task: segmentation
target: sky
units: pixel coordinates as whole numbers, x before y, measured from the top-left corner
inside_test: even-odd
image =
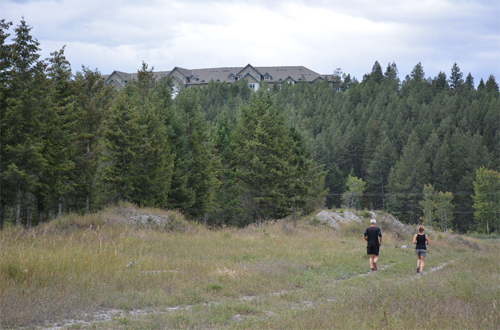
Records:
[[[434,78],[441,70],[449,77],[453,64],[457,63],[464,77],[470,72],[477,86],[481,77],[485,82],[492,73],[500,83],[500,0],[494,0],[290,0],[147,0],[50,0],[0,0],[0,18],[14,23],[9,32],[14,35],[14,26],[19,25],[22,18],[32,27],[31,33],[40,43],[42,59],[66,45],[65,54],[75,72],[81,70],[82,65],[107,75],[116,70],[131,73],[140,69],[143,61],[156,71],[172,70],[175,66],[190,69],[225,67],[241,67],[250,64],[256,67],[275,66],[304,66],[320,74],[332,74],[336,68],[361,80],[364,74],[370,73],[376,60],[380,63],[384,71],[389,63],[396,62],[402,81],[420,61],[427,77]]]

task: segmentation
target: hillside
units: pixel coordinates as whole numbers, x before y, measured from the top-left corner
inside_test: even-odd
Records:
[[[362,232],[368,225],[369,217],[360,217],[355,221],[341,223],[338,228],[320,224],[309,217],[300,219],[296,229],[290,221],[283,220],[268,222],[260,227],[250,226],[240,229],[208,230],[198,224],[185,221],[181,214],[125,204],[86,216],[71,215],[30,230],[10,227],[0,232],[0,311],[2,328],[47,328],[152,329],[175,328],[231,329],[378,328],[459,328],[490,329],[500,327],[500,313],[498,305],[500,265],[497,260],[500,250],[499,240],[479,240],[453,234],[428,231],[431,242],[423,276],[415,274],[416,259],[411,242],[412,233],[403,231],[389,214],[376,212],[384,239],[380,254],[379,271],[370,274]]]

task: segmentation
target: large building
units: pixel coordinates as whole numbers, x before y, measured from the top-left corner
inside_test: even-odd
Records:
[[[174,89],[177,92],[181,86],[187,87],[192,86],[198,86],[202,87],[208,84],[212,80],[215,82],[225,82],[229,84],[243,79],[247,81],[249,87],[256,91],[259,87],[260,83],[264,81],[271,84],[275,83],[285,83],[314,82],[327,80],[332,81],[333,75],[321,75],[303,66],[254,67],[249,64],[244,67],[230,67],[199,69],[187,69],[176,67],[171,71],[163,71],[153,72],[157,80],[164,76],[171,77],[174,82]],[[114,71],[109,75],[103,75],[106,85],[112,84],[117,87],[124,87],[128,82],[137,78],[137,73],[127,73],[119,71]]]

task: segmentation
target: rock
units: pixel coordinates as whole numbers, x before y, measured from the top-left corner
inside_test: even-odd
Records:
[[[338,229],[340,228],[340,226],[334,217],[335,212],[331,212],[327,210],[324,210],[322,211],[316,215],[316,217],[320,222],[321,223],[332,227]]]
[[[352,212],[347,210],[342,213],[327,210],[323,210],[316,215],[316,218],[323,224],[327,225],[336,229],[340,229],[340,223],[348,224],[354,222],[359,222],[358,223],[362,221],[356,214]]]
[[[405,249],[409,247],[406,245],[403,245],[400,247]]]

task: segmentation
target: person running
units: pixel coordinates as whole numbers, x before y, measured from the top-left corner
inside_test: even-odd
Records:
[[[379,253],[379,249],[381,245],[382,241],[382,234],[380,229],[376,226],[376,222],[375,218],[370,220],[371,226],[365,230],[364,237],[367,243],[367,253],[370,257],[369,261],[370,267],[372,272],[377,270],[377,265]]]
[[[417,269],[416,272],[419,273],[423,272],[424,267],[425,263],[426,252],[426,246],[429,245],[429,239],[427,234],[424,234],[424,227],[419,225],[418,229],[419,233],[414,235],[413,244],[416,244],[415,251],[418,257]]]

